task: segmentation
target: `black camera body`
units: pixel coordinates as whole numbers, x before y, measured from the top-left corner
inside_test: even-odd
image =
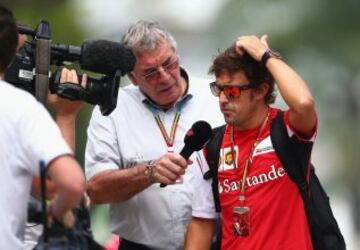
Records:
[[[54,221],[51,227],[44,227],[44,231],[37,244],[34,250],[102,250],[105,248],[95,241],[90,223],[90,215],[88,210],[82,201],[73,211],[76,221],[76,222],[73,228],[66,228],[54,219]],[[41,201],[34,199],[32,199],[28,207],[28,221],[34,223],[40,223],[45,225],[44,219],[44,214]]]
[[[18,33],[32,36],[33,40],[25,43],[25,44],[16,55],[13,62],[5,73],[5,80],[10,83],[31,93],[41,102],[45,104],[48,91],[55,93],[60,96],[72,100],[81,100],[94,105],[99,105],[101,111],[103,115],[108,115],[116,108],[120,77],[133,70],[135,62],[135,58],[131,50],[116,42],[101,40],[90,40],[83,43],[81,47],[71,45],[55,44],[51,45],[51,38],[50,25],[45,21],[40,21],[35,31],[25,27],[18,27]],[[80,68],[102,75],[98,78],[92,77],[88,77],[88,83],[84,89],[80,84],[68,83],[60,83],[61,67],[73,63],[80,64]],[[55,70],[51,71],[50,65],[56,66]]]
[[[9,67],[5,73],[5,80],[10,83],[31,93],[35,96],[35,87],[33,71],[34,67],[34,59],[29,51],[31,46],[30,44],[26,43],[22,49],[16,54],[11,65]]]
[[[44,162],[40,161],[40,184],[41,198],[39,201],[37,198],[31,197],[28,207],[28,217],[27,221],[32,223],[41,224],[43,227],[43,232],[39,239],[37,244],[33,250],[104,250],[104,247],[97,243],[94,237],[91,229],[89,208],[86,207],[84,198],[76,208],[72,209],[72,212],[75,218],[75,225],[71,228],[65,228],[61,222],[57,221],[55,217],[52,217],[54,223],[48,224],[48,210],[46,202],[46,170]]]

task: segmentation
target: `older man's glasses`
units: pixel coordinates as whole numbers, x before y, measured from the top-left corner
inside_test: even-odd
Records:
[[[169,74],[179,66],[179,60],[177,56],[176,58],[172,59],[168,62],[166,62],[161,66],[157,68],[151,69],[148,72],[148,73],[141,75],[141,77],[148,81],[151,81],[159,79],[161,75],[160,68],[165,72]]]
[[[222,91],[228,99],[232,99],[239,98],[243,90],[247,90],[255,87],[255,85],[254,83],[250,83],[245,85],[219,85],[215,82],[211,82],[210,84],[210,88],[213,95],[218,97]]]

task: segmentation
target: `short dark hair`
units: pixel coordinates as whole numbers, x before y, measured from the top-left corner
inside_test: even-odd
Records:
[[[16,52],[16,48],[18,40],[18,35],[17,26],[13,16],[12,12],[0,4],[0,72],[3,73],[11,62]]]
[[[240,55],[235,49],[235,44],[224,51],[219,53],[215,58],[209,70],[209,74],[215,74],[215,76],[219,76],[224,73],[232,74],[236,72],[243,71],[245,75],[249,81],[256,84],[256,87],[258,87],[263,83],[268,84],[269,88],[268,92],[264,98],[266,104],[274,103],[276,95],[275,96],[274,80],[272,76],[269,71],[258,62],[246,53],[244,55]]]

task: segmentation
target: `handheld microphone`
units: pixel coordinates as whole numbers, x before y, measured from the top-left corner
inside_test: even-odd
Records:
[[[206,122],[204,121],[196,121],[192,126],[187,132],[184,138],[184,142],[185,144],[181,151],[180,150],[180,155],[184,157],[187,161],[191,155],[194,151],[198,151],[201,150],[208,140],[211,138],[212,132],[211,126]],[[162,183],[161,182],[160,187],[164,187],[167,185]]]
[[[188,130],[184,138],[184,142],[185,144],[183,148],[180,153],[185,159],[188,159],[194,151],[198,151],[202,149],[206,142],[210,139],[212,132],[211,126],[206,122],[204,121],[196,121],[192,126],[190,130]]]
[[[102,40],[89,40],[82,43],[81,47],[70,45],[56,44],[51,46],[51,62],[58,62],[60,64],[64,61],[74,62],[78,61],[82,69],[87,70],[106,75],[110,75],[114,74],[116,70],[120,70],[123,76],[133,70],[136,60],[132,50],[117,42]]]

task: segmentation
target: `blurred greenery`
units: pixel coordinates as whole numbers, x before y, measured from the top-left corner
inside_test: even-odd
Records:
[[[282,53],[286,61],[295,66],[305,78],[312,89],[318,105],[321,128],[325,130],[327,136],[333,137],[344,159],[339,163],[341,171],[341,178],[335,176],[347,190],[352,184],[358,185],[357,179],[360,175],[360,171],[358,165],[360,158],[358,151],[360,147],[360,133],[356,132],[360,129],[360,104],[358,96],[359,92],[360,46],[360,0],[315,0],[292,1],[274,0],[270,1],[266,0],[251,1],[243,0],[231,0],[225,7],[219,16],[214,29],[220,31],[214,34],[213,39],[230,41],[224,44],[230,44],[238,35],[257,32],[257,36],[266,33],[270,35],[269,44],[274,44]]]
[[[2,0],[3,4],[12,10],[18,22],[23,25],[30,26],[30,28],[35,29],[40,21],[43,20],[49,22],[51,30],[52,39],[52,43],[59,43],[71,45],[80,45],[86,36],[84,29],[79,23],[77,14],[78,14],[71,1],[61,1],[63,0],[49,1],[33,0],[29,1],[11,0]],[[86,131],[89,119],[91,114],[92,106],[84,103],[77,119],[76,130],[76,157],[83,167],[84,163],[84,153],[86,141]]]
[[[300,15],[295,12],[301,12],[304,17],[298,20],[297,24],[291,29],[279,32],[274,31],[273,43],[285,52],[290,61],[302,70],[316,98],[319,112],[320,126],[323,131],[321,136],[331,138],[336,147],[334,152],[327,152],[326,157],[338,152],[341,157],[332,167],[338,168],[338,174],[328,181],[329,185],[335,186],[342,195],[347,197],[352,205],[354,226],[358,235],[360,231],[360,217],[358,213],[360,209],[360,186],[359,182],[360,172],[359,164],[360,160],[359,150],[360,146],[360,102],[358,97],[360,82],[359,74],[360,64],[359,54],[360,50],[360,0],[349,0],[339,1],[335,0],[309,1],[305,0],[300,3],[306,7],[292,9],[294,15]],[[300,62],[295,60],[297,56],[305,58]],[[300,63],[310,64],[305,66],[298,65]],[[240,4],[236,1],[231,2],[235,4]],[[327,171],[328,165],[323,169]],[[279,3],[283,1],[271,1]],[[229,8],[235,9],[234,5]],[[318,63],[321,57],[322,62]]]
[[[319,117],[319,139],[325,138],[336,147],[329,148],[323,158],[332,158],[340,156],[331,166],[323,166],[323,171],[330,172],[336,169],[334,176],[325,183],[328,190],[332,190],[343,196],[347,197],[353,208],[352,218],[358,235],[360,231],[360,181],[360,156],[359,152],[360,146],[360,100],[358,96],[360,92],[360,1],[356,0],[305,0],[301,1],[267,0],[250,1],[244,0],[232,0],[227,4],[218,18],[215,29],[219,31],[212,38],[228,41],[224,44],[230,44],[238,35],[249,33],[259,35],[266,33],[270,35],[269,43],[281,51],[286,61],[297,69],[308,83],[316,99]]]
[[[26,1],[14,0],[2,0],[4,5],[13,10],[14,14],[18,21],[18,22],[26,24],[34,28],[36,27],[40,20],[45,20],[49,22],[51,27],[53,43],[79,44],[83,40],[85,35],[82,28],[77,21],[77,13],[70,1],[66,0],[45,1],[37,0]]]
[[[210,56],[216,54],[217,48],[224,48],[230,45],[238,36],[248,34],[261,35],[265,33],[269,35],[269,44],[281,52],[286,61],[297,69],[308,83],[316,99],[319,117],[319,141],[330,142],[332,146],[322,160],[331,166],[323,166],[324,171],[336,169],[335,173],[326,183],[327,187],[343,195],[347,195],[354,208],[354,221],[360,234],[360,184],[359,152],[360,146],[360,100],[357,96],[360,92],[360,0],[354,0],[259,0],[255,1],[245,0],[227,0],[206,30],[186,31],[173,25],[170,31],[177,37],[183,37],[179,41],[180,53],[193,54],[191,58],[200,57],[204,54]],[[53,43],[61,43],[79,45],[89,35],[84,32],[88,29],[81,26],[79,21],[82,11],[75,7],[74,2],[69,0],[56,0],[50,1],[32,0],[28,1],[12,0],[2,0],[2,3],[12,9],[18,20],[35,28],[40,19],[49,21],[52,29]],[[86,130],[92,107],[85,104],[79,116],[77,126],[77,145],[76,154],[79,161],[83,164],[84,150],[86,139]],[[138,8],[144,8],[144,12],[151,12],[151,8],[158,8],[156,4],[143,6],[139,3]],[[115,24],[113,33],[119,33]],[[337,154],[340,159],[332,160]],[[326,158],[330,158],[333,162],[328,162]],[[157,20],[157,15],[152,18]],[[167,26],[166,22],[162,23]]]

